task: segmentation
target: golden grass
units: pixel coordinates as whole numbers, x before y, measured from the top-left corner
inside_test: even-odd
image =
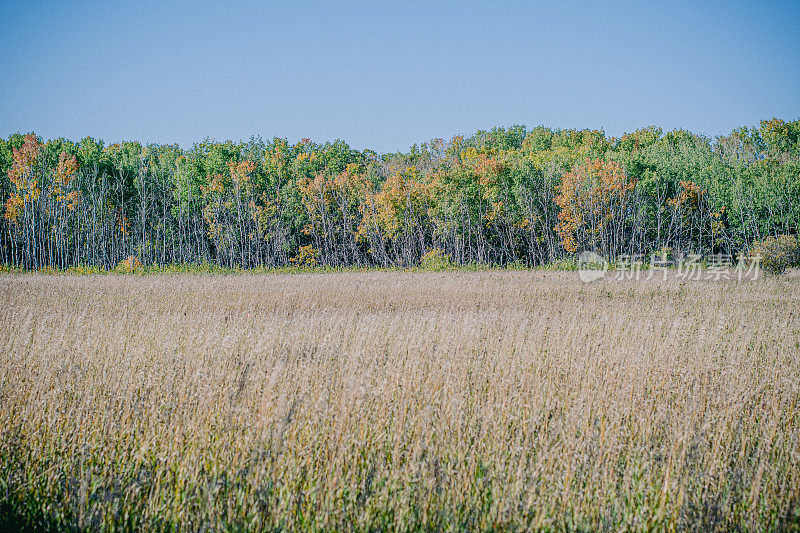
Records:
[[[755,282],[607,281],[582,285],[574,272],[374,273],[242,276],[0,276],[0,498],[9,517],[60,526],[203,529],[567,529],[770,529],[798,526],[800,492],[800,279],[767,279]]]

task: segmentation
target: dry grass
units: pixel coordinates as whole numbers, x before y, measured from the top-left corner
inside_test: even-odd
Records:
[[[800,279],[768,279],[756,282],[606,281],[585,286],[573,272],[449,272],[207,277],[199,276],[70,276],[7,275],[0,277],[0,489],[6,514],[58,525],[198,529],[258,528],[319,529],[679,529],[771,529],[797,526],[800,497]]]

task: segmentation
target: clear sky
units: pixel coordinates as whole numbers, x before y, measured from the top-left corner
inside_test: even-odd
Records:
[[[0,2],[0,135],[33,130],[45,138],[64,137],[77,140],[88,135],[111,142],[125,140],[188,145],[205,137],[240,140],[254,135],[287,137],[293,142],[305,136],[317,141],[343,139],[358,149],[371,148],[381,152],[407,150],[412,143],[511,124],[602,129],[615,136],[653,123],[666,129],[683,128],[712,136],[774,116],[788,120],[800,117],[800,1],[764,1],[666,2],[329,2],[144,2]]]

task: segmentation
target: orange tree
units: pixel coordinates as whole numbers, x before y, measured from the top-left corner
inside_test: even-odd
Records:
[[[588,160],[578,165],[565,174],[554,202],[562,209],[558,214],[558,221],[555,228],[564,249],[570,253],[589,248],[595,249],[605,256],[612,257],[624,250],[634,222],[633,212],[635,207],[634,199],[635,181],[629,179],[619,163],[598,159]]]
[[[23,144],[12,152],[12,162],[8,174],[10,190],[4,206],[4,217],[8,224],[15,253],[23,254],[25,266],[37,268],[43,265],[65,264],[68,260],[70,240],[67,231],[74,219],[74,213],[80,197],[75,181],[78,170],[76,158],[59,149],[55,143],[44,144],[33,134],[25,136]],[[57,154],[57,162],[52,159]]]
[[[558,257],[562,251],[555,228],[559,209],[554,201],[559,192],[564,175],[581,160],[604,158],[610,146],[602,131],[588,130],[556,130],[538,126],[527,135],[519,148],[508,156],[509,167],[508,172],[515,204],[508,211],[508,222],[519,228],[518,234],[523,238],[523,252],[518,256],[533,264],[552,261]]]

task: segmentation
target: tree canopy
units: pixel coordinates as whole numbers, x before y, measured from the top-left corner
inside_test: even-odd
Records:
[[[408,152],[381,155],[369,150],[357,151],[341,140],[319,144],[305,138],[294,145],[280,138],[242,142],[204,140],[189,148],[133,142],[110,144],[88,137],[78,142],[18,134],[0,140],[0,191],[3,214],[0,224],[0,262],[26,268],[63,267],[82,264],[112,267],[130,256],[144,264],[214,262],[226,266],[282,266],[309,260],[326,265],[411,265],[435,248],[455,262],[540,264],[590,248],[608,257],[668,250],[678,253],[735,253],[747,249],[751,242],[775,235],[797,235],[800,218],[800,122],[774,118],[714,139],[681,130],[665,132],[653,125],[615,139],[600,131],[513,126],[414,145]]]

